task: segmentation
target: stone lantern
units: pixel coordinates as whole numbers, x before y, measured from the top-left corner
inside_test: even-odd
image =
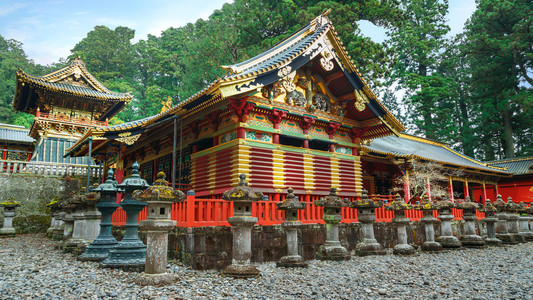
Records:
[[[126,213],[126,230],[124,238],[112,249],[109,252],[108,257],[99,264],[103,267],[132,269],[141,269],[145,266],[146,252],[146,247],[140,239],[138,235],[138,217],[139,213],[146,205],[146,203],[133,199],[133,192],[136,190],[143,190],[149,187],[149,184],[139,176],[139,164],[135,161],[132,166],[132,175],[124,179],[122,183],[116,185],[120,191],[124,191],[124,200],[119,203]]]
[[[436,204],[438,207],[438,211],[439,213],[438,218],[441,222],[441,235],[434,240],[439,243],[446,249],[456,249],[461,247],[462,245],[458,238],[454,236],[451,223],[454,217],[452,214],[452,208],[457,208],[457,205],[449,200],[447,196],[443,196],[441,200],[437,201]]]
[[[20,206],[16,201],[8,201],[6,202],[0,203],[0,206],[3,207],[3,213],[4,219],[3,226],[0,230],[0,236],[7,237],[11,237],[15,236],[15,228],[13,228],[12,221],[16,214],[16,208]]]
[[[424,223],[425,231],[425,242],[421,246],[421,250],[424,251],[433,252],[442,251],[443,248],[441,244],[435,241],[435,237],[434,224],[437,220],[433,216],[433,211],[439,208],[436,204],[430,201],[428,196],[424,195],[420,204],[415,205],[414,208],[416,210],[423,210],[423,218],[420,219]]]
[[[508,216],[506,212],[506,208],[507,204],[503,201],[501,195],[497,194],[497,200],[493,204],[497,211],[496,216],[498,219],[495,229],[496,233],[496,238],[502,241],[503,244],[515,244],[517,243],[513,236],[508,232],[507,224]]]
[[[243,278],[259,276],[260,272],[255,266],[250,264],[251,256],[251,234],[252,226],[259,220],[252,216],[252,203],[263,199],[263,193],[254,191],[245,180],[247,175],[243,174],[239,175],[240,181],[237,186],[230,190],[224,192],[222,197],[224,200],[233,202],[233,217],[229,217],[227,220],[232,227],[233,237],[232,260],[232,264],[226,267],[222,272],[223,275],[238,278]]]
[[[491,200],[487,199],[485,206],[480,209],[480,211],[485,213],[484,221],[487,227],[487,236],[484,240],[487,245],[499,245],[503,242],[500,239],[496,238],[495,225],[498,219],[495,215],[498,210],[496,208],[490,201]]]
[[[529,213],[531,209],[531,208],[527,206],[524,202],[520,202],[520,208],[518,211],[520,219],[519,218],[520,228],[519,233],[523,238],[524,240],[528,241],[532,241],[533,239],[533,233],[529,229]]]
[[[108,256],[108,252],[116,246],[118,242],[111,233],[112,223],[112,216],[114,212],[119,206],[116,202],[117,197],[116,196],[118,191],[117,182],[113,178],[113,170],[109,168],[107,180],[92,191],[100,194],[99,202],[95,206],[100,212],[102,217],[100,225],[100,230],[99,234],[85,250],[83,254],[78,257],[78,260],[83,261],[104,261]]]
[[[298,210],[304,209],[306,206],[306,202],[300,202],[297,197],[293,193],[293,189],[289,188],[287,191],[288,193],[284,201],[277,204],[277,209],[285,211],[285,221],[280,225],[285,229],[287,238],[287,255],[282,257],[276,264],[279,267],[307,267],[307,263],[304,261],[303,257],[298,254],[298,245],[297,228],[303,224],[298,219]]]
[[[481,236],[477,235],[476,231],[475,222],[477,219],[476,210],[481,208],[481,204],[476,203],[472,202],[469,196],[467,196],[464,202],[459,204],[458,208],[463,209],[463,218],[465,222],[464,229],[464,234],[461,238],[462,246],[469,247],[485,247],[485,242]]]
[[[324,244],[320,246],[318,251],[316,254],[317,259],[322,260],[333,260],[337,261],[344,260],[349,260],[351,256],[347,249],[341,245],[339,238],[339,224],[342,219],[341,212],[341,208],[350,206],[350,202],[337,196],[337,189],[331,186],[329,195],[325,197],[315,201],[315,206],[324,207],[324,212],[323,219],[326,223],[326,240]]]
[[[147,219],[140,222],[140,229],[147,232],[147,247],[145,269],[145,273],[135,280],[137,284],[142,286],[151,285],[164,285],[172,283],[177,277],[167,272],[168,231],[176,227],[177,222],[171,219],[171,211],[173,203],[183,202],[186,197],[184,193],[169,187],[168,181],[165,180],[165,173],[159,172],[153,186],[143,191],[139,190],[134,193],[135,199],[147,203]]]
[[[393,249],[393,253],[397,255],[412,255],[416,253],[416,250],[412,246],[408,244],[407,237],[407,231],[406,226],[409,224],[410,220],[405,217],[405,211],[414,208],[411,204],[406,203],[400,195],[396,194],[393,202],[389,205],[384,208],[389,211],[394,211],[394,218],[392,222],[397,225],[397,243]]]
[[[375,201],[369,198],[366,190],[362,189],[362,198],[351,203],[351,208],[357,209],[358,213],[357,217],[358,221],[362,223],[362,229],[363,237],[362,241],[358,243],[355,249],[355,254],[359,256],[374,255],[385,255],[386,253],[383,246],[376,241],[374,234],[374,223],[376,219],[375,210],[383,205],[383,201]]]
[[[95,206],[100,199],[100,195],[92,191],[92,188],[89,192],[72,198],[72,202],[76,205],[75,212],[71,214],[74,221],[71,239],[66,242],[65,251],[69,252],[74,251],[77,253],[79,251],[83,252],[88,245],[98,236],[100,230],[101,214],[97,210]]]
[[[525,240],[522,235],[519,234],[519,218],[518,211],[521,207],[516,203],[514,203],[511,197],[508,197],[507,206],[506,204],[505,211],[506,211],[508,216],[507,223],[507,228],[509,233],[517,243],[521,242],[525,242]]]

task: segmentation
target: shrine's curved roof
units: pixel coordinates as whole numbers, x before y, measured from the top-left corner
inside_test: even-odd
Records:
[[[45,99],[47,94],[58,94],[67,96],[73,101],[78,102],[80,107],[84,107],[84,101],[90,101],[99,107],[96,112],[99,120],[109,119],[118,113],[133,97],[131,94],[114,92],[108,89],[91,74],[87,70],[84,63],[79,59],[75,59],[67,66],[48,74],[41,76],[35,76],[28,74],[20,69],[16,73],[17,86],[13,104],[15,110],[34,114],[37,108],[43,109],[49,103],[42,99],[44,94]]]
[[[339,93],[349,96],[348,101],[355,101],[358,92],[364,93],[368,98],[364,109],[358,116],[362,120],[376,119],[379,123],[373,130],[366,131],[364,138],[372,138],[398,133],[404,130],[403,126],[385,107],[373,94],[351,60],[326,14],[317,17],[298,31],[274,46],[258,55],[240,63],[221,67],[227,70],[226,76],[217,79],[202,90],[167,110],[154,116],[114,127],[100,128],[90,131],[75,144],[75,148],[93,133],[97,133],[121,130],[125,128],[135,129],[148,126],[154,123],[159,122],[173,115],[179,115],[186,111],[199,110],[211,100],[243,95],[247,93],[255,92],[262,87],[279,81],[287,75],[282,74],[283,69],[289,69],[291,73],[309,63],[325,50],[332,51],[333,58],[336,62],[335,69],[344,78],[342,83],[336,83],[331,86],[339,86]]]
[[[88,97],[100,100],[113,101],[128,102],[134,97],[130,94],[124,93],[117,93],[106,89],[105,91],[97,90],[90,88],[82,86],[60,82],[52,82],[46,81],[43,77],[33,76],[28,74],[21,70],[16,73],[17,75],[17,80],[30,84],[42,87],[48,90],[60,93],[69,94],[76,96],[83,97]]]
[[[489,165],[495,167],[506,168],[508,172],[510,172],[516,175],[520,175],[533,174],[533,156],[525,157],[505,159],[493,161],[485,162]]]
[[[33,143],[35,140],[29,136],[29,129],[19,126],[7,124],[0,124],[0,141],[18,142],[23,143]]]
[[[469,168],[499,173],[510,174],[503,168],[489,165],[451,149],[446,144],[402,133],[400,136],[390,136],[378,138],[372,141],[370,146],[362,146],[364,152],[380,157],[413,158],[436,162],[446,165],[451,165],[459,167]]]

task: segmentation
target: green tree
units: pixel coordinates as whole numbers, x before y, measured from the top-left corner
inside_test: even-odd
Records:
[[[7,40],[2,36],[0,34],[0,123],[7,123],[21,125],[28,127],[32,124],[33,116],[22,112],[15,113],[12,107],[12,102],[14,98],[16,87],[16,71],[20,68],[31,74],[40,75],[47,71],[46,67],[35,65],[32,60],[29,60],[22,48],[22,43],[12,39]]]
[[[411,116],[414,122],[425,136],[432,139],[439,137],[446,132],[438,130],[450,127],[446,116],[448,107],[439,107],[440,99],[449,97],[446,83],[443,77],[436,72],[439,62],[440,55],[439,51],[444,47],[445,35],[449,30],[445,18],[448,11],[448,0],[400,0],[400,6],[404,16],[398,27],[388,31],[390,47],[396,51],[396,62],[392,71],[392,80],[397,80],[407,92],[406,99],[411,108]]]
[[[512,157],[517,153],[524,155],[533,153],[531,142],[533,123],[533,95],[531,75],[533,71],[533,2],[525,0],[499,1],[495,0],[478,0],[476,10],[466,26],[466,34],[468,45],[468,51],[467,56],[472,68],[472,96],[481,111],[480,130],[485,142],[484,157],[490,160],[499,157]]]

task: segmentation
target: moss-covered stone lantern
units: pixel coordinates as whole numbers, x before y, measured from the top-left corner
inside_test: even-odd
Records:
[[[462,245],[458,238],[453,235],[453,232],[451,222],[454,217],[452,214],[452,208],[457,208],[457,204],[450,201],[446,195],[443,195],[436,203],[439,213],[438,218],[441,222],[441,235],[434,240],[442,245],[443,248],[448,249],[456,249],[461,247]]]
[[[116,246],[118,242],[111,233],[112,223],[112,215],[119,206],[116,202],[118,189],[117,183],[113,178],[113,171],[111,168],[108,172],[107,180],[93,189],[93,192],[100,194],[99,202],[95,205],[101,214],[102,217],[100,225],[100,230],[99,234],[85,250],[83,254],[78,257],[78,260],[83,261],[102,261],[106,259],[110,250]]]
[[[529,213],[530,207],[528,207],[523,201],[519,203],[520,209],[518,210],[519,218],[519,233],[522,237],[524,240],[529,241],[533,240],[533,233],[529,229]]]
[[[165,173],[159,172],[153,186],[143,191],[139,190],[134,193],[135,199],[147,203],[147,219],[140,222],[140,229],[147,232],[147,247],[145,269],[145,273],[137,278],[135,281],[138,285],[144,286],[149,285],[167,285],[177,280],[176,276],[167,272],[168,240],[168,231],[176,227],[176,221],[171,220],[171,209],[173,203],[183,202],[186,197],[184,193],[178,190],[174,190],[165,179]]]
[[[232,260],[232,264],[226,267],[222,272],[223,275],[238,278],[256,277],[260,275],[259,271],[255,266],[250,264],[251,258],[251,234],[252,226],[259,220],[252,216],[252,203],[263,199],[263,193],[257,192],[247,185],[245,173],[239,176],[240,180],[237,186],[230,190],[224,192],[222,197],[224,200],[233,202],[233,217],[229,217],[227,220],[232,227],[233,237]]]
[[[508,231],[516,242],[526,242],[522,235],[519,234],[519,218],[518,211],[520,207],[518,203],[514,203],[511,197],[508,197],[507,204],[505,207],[505,211],[506,211],[508,216],[507,223],[507,227]]]
[[[337,188],[331,187],[329,195],[325,197],[315,201],[315,206],[324,207],[324,212],[323,219],[326,224],[326,240],[324,244],[320,246],[318,251],[316,254],[317,259],[322,260],[333,260],[337,261],[344,260],[349,260],[351,256],[347,249],[341,245],[339,238],[339,224],[342,219],[341,210],[342,207],[349,207],[350,202],[337,196]]]
[[[357,209],[358,213],[357,217],[358,221],[362,223],[362,228],[363,238],[361,242],[356,245],[355,254],[359,256],[374,255],[385,255],[386,253],[383,246],[376,241],[374,234],[374,223],[376,219],[375,210],[383,205],[383,202],[379,200],[373,200],[368,197],[367,191],[363,189],[361,198],[351,203],[351,207]]]
[[[442,251],[443,248],[441,244],[435,241],[435,235],[434,224],[437,220],[433,216],[433,211],[439,208],[435,203],[431,202],[428,196],[425,194],[420,203],[421,204],[414,205],[414,210],[420,210],[423,212],[423,216],[420,220],[424,223],[425,235],[425,240],[421,247],[421,251],[434,252]]]
[[[88,193],[77,195],[71,198],[71,203],[75,205],[75,210],[71,215],[74,220],[73,225],[72,237],[67,241],[65,243],[64,252],[74,252],[75,255],[82,253],[91,242],[99,235],[101,219],[101,214],[95,206],[101,195],[93,191],[92,187]],[[81,192],[86,192],[83,188]]]
[[[278,210],[285,210],[285,221],[280,225],[286,230],[287,244],[287,255],[282,257],[276,264],[279,267],[307,267],[307,264],[303,258],[303,257],[298,254],[298,244],[297,229],[303,224],[298,219],[298,210],[304,209],[306,206],[306,202],[300,202],[297,197],[293,193],[293,189],[289,188],[287,191],[288,193],[284,201],[277,204]]]
[[[518,243],[514,238],[508,231],[507,223],[508,217],[506,210],[507,203],[504,202],[501,195],[498,194],[496,201],[492,204],[497,210],[496,217],[499,218],[495,228],[496,234],[496,238],[502,241],[503,244],[514,244]]]
[[[3,209],[3,213],[4,219],[3,226],[0,230],[0,236],[7,237],[11,237],[15,236],[15,228],[13,228],[12,221],[16,214],[16,208],[20,206],[20,204],[13,200],[9,201],[8,201],[0,203],[0,205]]]
[[[394,199],[392,203],[384,208],[387,210],[394,212],[394,218],[392,221],[392,223],[397,225],[397,243],[393,249],[393,253],[397,255],[412,255],[416,253],[416,250],[412,246],[408,244],[407,235],[407,230],[406,228],[410,221],[409,219],[405,217],[405,211],[414,208],[411,204],[406,203],[400,195],[396,194]]]
[[[146,202],[141,202],[133,198],[133,192],[137,190],[143,190],[149,187],[149,184],[139,176],[139,164],[135,161],[132,166],[132,175],[124,179],[122,183],[116,185],[120,191],[124,191],[124,200],[119,203],[126,213],[126,222],[125,227],[126,229],[124,237],[114,248],[110,250],[107,258],[99,264],[103,267],[131,269],[136,270],[144,268],[146,256],[146,247],[139,237],[138,232],[138,216],[140,211],[146,206]]]
[[[499,220],[495,215],[498,211],[496,207],[491,203],[490,199],[487,198],[485,206],[478,210],[485,213],[484,221],[486,224],[487,232],[487,236],[484,240],[487,245],[499,245],[503,242],[500,239],[496,238],[495,223]]]
[[[477,209],[481,209],[481,204],[475,203],[471,201],[470,197],[467,196],[464,202],[460,203],[457,207],[463,210],[463,218],[465,222],[464,227],[464,233],[461,237],[461,241],[464,247],[485,247],[485,242],[483,238],[476,233],[476,228],[475,223],[477,219],[476,212]]]
[[[526,240],[528,240],[533,241],[533,208],[532,203],[530,203],[526,210],[528,215],[528,224],[529,232],[532,234],[527,236],[526,235]]]

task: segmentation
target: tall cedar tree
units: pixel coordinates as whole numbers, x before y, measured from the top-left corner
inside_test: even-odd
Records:
[[[508,158],[513,157],[517,152],[521,155],[533,155],[533,148],[531,141],[533,134],[533,92],[531,75],[533,71],[533,2],[526,0],[501,1],[497,0],[478,0],[476,10],[467,24],[466,29],[468,56],[472,69],[473,82],[472,89],[473,100],[477,104],[481,114],[481,119],[479,125],[479,133],[484,142],[481,146],[483,151],[484,158],[490,160],[504,157]]]
[[[392,72],[392,80],[398,80],[401,86],[407,90],[406,99],[410,105],[410,112],[414,122],[426,137],[432,139],[440,138],[439,129],[446,128],[449,121],[446,117],[446,113],[439,110],[439,100],[448,97],[448,90],[443,78],[436,71],[439,61],[439,51],[444,47],[445,35],[449,30],[445,19],[448,9],[448,0],[400,0],[400,7],[403,11],[404,18],[398,27],[388,31],[389,43],[396,53],[397,60]]]

